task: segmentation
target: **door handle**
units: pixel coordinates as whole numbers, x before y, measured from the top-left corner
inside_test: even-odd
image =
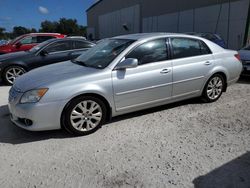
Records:
[[[164,69],[159,73],[163,74],[166,74],[170,72],[172,70],[168,69]]]
[[[208,65],[210,65],[213,64],[209,61],[207,61],[203,64]]]

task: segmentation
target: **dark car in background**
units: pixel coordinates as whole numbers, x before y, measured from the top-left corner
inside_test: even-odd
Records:
[[[241,62],[242,60],[243,68],[243,74],[250,74],[250,45],[248,45],[246,46],[240,50],[238,52],[240,56]]]
[[[0,46],[0,55],[3,54],[15,52],[21,51],[25,51],[29,50],[33,47],[47,40],[52,39],[59,38],[63,38],[67,36],[62,34],[56,33],[30,33],[28,34],[22,35],[18,37],[6,44]]]
[[[90,48],[95,45],[95,44],[80,38],[66,38],[62,39],[51,39],[44,42],[32,48],[31,50],[27,51],[13,53],[2,55],[0,57],[0,75],[3,81],[8,85],[12,85],[15,79],[20,76],[26,72],[38,67],[44,66],[73,59],[77,57]]]
[[[196,36],[204,38],[209,40],[224,48],[226,48],[226,44],[222,37],[217,34],[209,33],[203,33],[189,32],[190,33],[185,33],[187,34]]]

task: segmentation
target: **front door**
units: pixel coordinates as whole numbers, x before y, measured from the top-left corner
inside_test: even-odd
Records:
[[[130,52],[125,58],[134,58],[138,59],[139,65],[138,67],[124,70],[114,70],[112,73],[114,96],[116,111],[124,111],[136,108],[141,108],[146,107],[155,103],[159,103],[171,98],[172,90],[172,64],[170,60],[168,60],[168,51],[166,45],[166,39],[164,38],[150,41],[140,45]]]
[[[44,53],[38,53],[35,58],[32,59],[30,66],[32,69],[34,68],[60,62],[66,61],[72,59],[74,56],[71,55],[72,51],[73,53],[72,46],[72,42],[70,41],[57,41],[53,43],[49,45],[49,46],[42,50]]]

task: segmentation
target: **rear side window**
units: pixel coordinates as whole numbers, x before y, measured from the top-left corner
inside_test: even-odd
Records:
[[[74,41],[74,49],[81,49],[86,48],[90,48],[94,45],[85,41]]]
[[[171,40],[173,53],[173,57],[174,59],[190,57],[195,56],[203,55],[207,54],[211,54],[211,52],[210,50],[205,43],[199,40],[184,38],[172,38]]]
[[[60,42],[56,42],[50,45],[46,48],[46,51],[49,53],[63,51],[71,50],[71,41],[58,41]]]
[[[56,37],[50,36],[37,36],[37,43],[41,43],[47,40],[55,38]]]
[[[167,54],[166,40],[164,39],[158,39],[156,40],[150,41],[143,44],[136,48],[125,57],[128,58],[133,58],[138,59],[139,65],[145,64],[153,62],[157,62],[167,60],[168,57]]]
[[[30,44],[37,43],[37,37],[33,36],[29,36],[24,38],[19,42],[22,44]]]

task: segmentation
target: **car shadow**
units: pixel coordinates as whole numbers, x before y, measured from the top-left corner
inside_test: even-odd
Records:
[[[67,138],[71,137],[73,136],[63,130],[50,131],[34,132],[27,131],[20,128],[14,125],[10,120],[9,115],[9,111],[7,105],[3,105],[5,106],[0,106],[0,143],[19,144],[30,142],[34,142],[43,140]]]
[[[5,86],[2,80],[0,78],[0,87],[3,86]]]
[[[18,127],[11,122],[9,116],[9,111],[7,105],[3,105],[5,106],[0,106],[0,143],[2,143],[15,144],[13,145],[19,144],[39,141],[51,139],[57,139],[70,138],[74,136],[68,133],[64,130],[47,131],[35,132],[27,131]],[[201,101],[198,97],[197,99],[193,99],[180,102],[162,106],[136,112],[124,115],[119,116],[114,118],[109,122],[105,125],[116,122],[148,114],[160,111],[177,107],[183,105],[190,104],[194,104],[201,103]]]
[[[190,104],[200,104],[204,103],[201,98],[197,97],[199,98],[194,98],[182,101],[180,101],[173,103],[168,104],[156,107],[143,110],[130,113],[122,115],[112,118],[113,119],[109,122],[112,123],[120,121],[127,119],[128,119],[145,115],[161,111],[166,110],[172,109],[180,106],[184,106]]]
[[[250,186],[250,152],[247,152],[241,156],[227,163],[203,176],[201,176],[197,178],[193,181],[194,185],[195,188],[245,188],[249,188]]]
[[[237,83],[244,84],[250,84],[250,75],[241,75],[241,76]]]

